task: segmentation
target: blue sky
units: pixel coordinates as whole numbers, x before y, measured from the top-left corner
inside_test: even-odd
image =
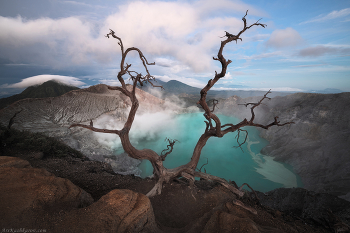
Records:
[[[150,62],[156,61],[156,66],[149,67],[151,74],[163,81],[175,79],[196,87],[202,87],[220,70],[219,63],[211,58],[216,55],[225,30],[235,35],[241,30],[243,23],[241,19],[249,8],[247,20],[248,25],[262,18],[260,22],[267,24],[267,28],[255,27],[243,33],[242,42],[228,44],[224,51],[224,56],[233,61],[229,66],[227,75],[217,83],[216,88],[249,90],[296,91],[321,90],[327,88],[335,88],[350,92],[350,0],[325,1],[275,0],[237,1],[224,0],[182,1],[98,1],[94,0],[78,1],[38,0],[0,0],[0,96],[17,93],[27,86],[41,83],[50,79],[58,79],[65,83],[83,87],[101,83],[117,85],[116,79],[120,58],[120,50],[116,40],[103,37],[109,32],[109,28],[113,29],[127,47],[139,47]],[[135,71],[144,72],[136,54],[130,54],[128,61]]]

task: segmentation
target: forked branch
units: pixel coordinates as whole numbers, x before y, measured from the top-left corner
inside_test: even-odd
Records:
[[[243,151],[241,152],[244,152],[242,148],[242,145],[246,143],[248,136],[248,131],[240,129],[238,129],[238,132],[235,138],[237,139],[237,142],[238,146],[234,146],[234,148],[239,148]],[[239,142],[240,136],[240,134],[243,130],[245,133],[245,137],[243,142]]]
[[[173,151],[173,147],[175,143],[175,142],[179,142],[179,141],[175,139],[176,140],[174,140],[167,138],[166,137],[165,141],[168,141],[169,144],[167,145],[167,149],[165,149],[161,152],[161,156],[160,156],[162,161],[164,161],[167,156]],[[164,154],[162,153],[167,152]]]
[[[141,86],[145,83],[149,82],[154,87],[162,87],[152,84],[155,79],[149,72],[148,66],[156,63],[149,63],[139,48],[132,47],[125,50],[122,40],[112,30],[105,36],[108,38],[112,37],[118,40],[118,45],[120,46],[122,55],[120,65],[120,70],[117,77],[122,86],[118,87],[107,86],[111,90],[117,90],[128,96],[132,105],[126,122],[121,130],[99,129],[92,125],[73,124],[69,127],[82,127],[97,132],[117,134],[120,138],[124,150],[130,157],[138,159],[146,159],[150,161],[154,170],[154,177],[158,179],[155,186],[148,192],[147,196],[150,197],[161,193],[163,184],[173,180],[179,177],[185,177],[193,187],[194,183],[194,177],[199,177],[204,179],[218,182],[240,197],[244,195],[243,191],[231,185],[224,179],[208,174],[196,170],[202,150],[209,138],[214,137],[221,137],[230,132],[238,131],[237,141],[240,148],[247,140],[247,133],[243,142],[239,142],[240,133],[244,131],[241,128],[245,126],[254,126],[266,129],[274,125],[281,126],[293,123],[291,122],[281,124],[276,116],[273,122],[267,125],[262,125],[254,123],[255,114],[253,109],[260,105],[263,100],[268,98],[266,93],[262,99],[257,103],[248,103],[246,106],[252,105],[251,109],[252,115],[250,120],[245,119],[237,124],[229,124],[221,125],[220,118],[213,113],[218,104],[218,100],[213,100],[213,107],[210,109],[206,100],[207,93],[219,79],[225,76],[228,65],[233,61],[225,59],[222,53],[226,44],[232,41],[243,40],[240,37],[246,30],[254,26],[267,27],[258,21],[247,27],[246,17],[248,10],[242,20],[244,25],[242,30],[236,35],[230,33],[226,31],[225,40],[221,42],[217,57],[212,59],[221,62],[221,72],[215,72],[215,77],[209,80],[205,87],[200,92],[201,97],[198,103],[204,110],[204,115],[206,119],[206,129],[199,139],[194,149],[190,163],[172,169],[168,169],[163,166],[163,162],[168,155],[172,153],[174,145],[177,140],[173,140],[166,138],[168,142],[167,149],[163,150],[160,156],[152,150],[148,149],[139,150],[132,146],[129,137],[129,132],[133,123],[139,104],[136,95],[136,89],[137,85]],[[131,64],[125,63],[127,54],[132,51],[137,51],[146,73],[144,76],[139,72],[130,70]],[[132,90],[126,86],[123,75],[128,74],[133,83]]]

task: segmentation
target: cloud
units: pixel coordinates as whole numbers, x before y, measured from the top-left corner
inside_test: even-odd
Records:
[[[303,42],[303,39],[297,31],[292,28],[289,27],[285,29],[280,29],[273,31],[269,39],[266,43],[266,45],[270,47],[281,48],[297,46]]]
[[[155,59],[155,64],[158,66],[162,67],[162,68],[164,72],[162,73],[170,73],[168,72],[175,74],[190,69],[190,67],[178,61],[173,60],[171,59],[158,57],[158,58]]]
[[[229,80],[233,79],[233,78],[230,72],[227,72],[225,76],[222,78],[220,79],[223,80]]]
[[[243,59],[250,60],[257,60],[267,58],[279,56],[281,56],[284,54],[280,51],[276,51],[274,52],[266,53],[258,54],[250,56],[243,56]]]
[[[269,35],[271,34],[257,34],[246,38],[245,40],[246,42],[255,41],[263,41],[271,36]]]
[[[14,18],[4,17],[0,16],[0,48],[2,52],[2,56],[6,57],[15,62],[26,63],[37,63],[37,65],[66,66],[84,64],[89,64],[92,58],[101,62],[111,60],[111,52],[119,52],[116,46],[112,46],[102,35],[96,38],[92,36],[92,26],[89,22],[83,21],[76,17],[71,17],[59,19],[42,18],[34,20],[27,20],[20,17]]]
[[[199,10],[199,12],[203,15],[211,14],[214,12],[220,12],[221,15],[224,11],[228,12],[232,12],[232,11],[241,13],[245,13],[248,8],[249,10],[249,15],[253,15],[261,17],[268,17],[268,15],[266,12],[257,9],[251,5],[244,3],[243,2],[238,0],[234,1],[230,0],[218,0],[214,1],[210,0],[204,0],[200,1],[197,1],[194,5],[195,8]]]
[[[104,20],[97,25],[83,17],[70,17],[57,19],[43,18],[28,20],[21,17],[13,18],[0,16],[0,47],[1,57],[5,57],[16,63],[26,64],[47,65],[58,68],[82,65],[91,65],[110,64],[120,52],[120,48],[114,38],[108,39],[104,37],[112,28],[123,41],[124,48],[133,47],[139,48],[149,60],[161,57],[167,57],[176,62],[173,68],[164,72],[178,73],[190,69],[194,73],[206,72],[213,69],[212,51],[220,46],[220,37],[227,31],[234,33],[242,29],[243,23],[241,18],[249,8],[248,22],[254,21],[255,16],[261,17],[266,15],[266,13],[240,1],[219,0],[214,3],[208,0],[200,0],[195,2],[173,1],[164,2],[158,1],[131,1],[119,6],[115,13],[106,16]],[[63,4],[90,6],[90,4],[73,1],[64,1]],[[129,56],[131,63],[138,58],[133,51]]]
[[[313,19],[300,23],[301,24],[311,23],[318,22],[323,22],[325,21],[334,19],[344,17],[350,15],[350,8],[346,8],[338,11],[333,11],[328,14],[324,16],[320,15],[316,17]]]
[[[22,79],[22,81],[18,83],[8,85],[6,84],[5,83],[4,87],[9,88],[24,88],[35,85],[39,85],[47,81],[51,80],[55,80],[59,82],[67,85],[76,86],[81,86],[86,84],[77,78],[68,76],[52,75],[39,75],[37,76],[33,76],[28,78]]]
[[[347,46],[341,46],[321,45],[317,45],[311,47],[305,48],[301,50],[297,53],[298,56],[307,57],[318,57],[326,55],[339,54],[343,54],[350,53],[350,48]]]
[[[301,65],[293,66],[291,67],[304,68],[315,67],[329,65],[327,64],[313,64],[309,65]]]
[[[73,1],[61,1],[61,3],[74,5],[76,6],[80,6],[92,8],[107,8],[104,6],[98,5],[94,5],[81,2]]]

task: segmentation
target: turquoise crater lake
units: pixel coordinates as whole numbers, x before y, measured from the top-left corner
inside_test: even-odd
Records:
[[[198,169],[209,160],[207,165],[202,168],[202,173],[204,170],[208,173],[229,180],[234,180],[239,186],[244,183],[248,183],[256,190],[264,192],[277,188],[284,187],[302,187],[301,178],[295,174],[291,166],[286,164],[274,161],[272,157],[260,154],[260,150],[268,144],[268,141],[259,137],[259,131],[253,127],[244,127],[249,133],[247,142],[242,147],[243,151],[239,148],[233,148],[237,145],[236,132],[227,134],[222,138],[213,137],[209,139],[205,147],[203,148],[201,158],[198,164]],[[174,146],[173,152],[164,160],[164,165],[168,168],[173,168],[189,162],[196,144],[199,138],[206,128],[205,119],[202,112],[175,115],[172,121],[172,125],[156,132],[151,139],[146,137],[134,142],[136,149],[150,148],[160,154],[162,150],[166,149],[165,137],[179,140]],[[143,160],[139,167],[142,171],[141,177],[146,177],[152,175],[153,169],[149,161]],[[221,120],[222,124],[231,123],[238,123],[239,119],[223,115],[218,115]],[[242,131],[240,140],[243,141],[245,135]],[[117,153],[124,152],[119,149]],[[131,129],[131,134],[133,133],[133,129]]]

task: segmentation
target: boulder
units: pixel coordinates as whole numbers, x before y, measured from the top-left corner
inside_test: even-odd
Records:
[[[103,196],[100,200],[88,207],[73,211],[67,215],[61,220],[66,223],[54,229],[58,232],[113,232],[157,232],[158,230],[155,220],[151,203],[149,199],[145,195],[128,190],[123,189],[119,190],[116,189]],[[64,228],[67,225],[72,226],[68,229]]]
[[[345,227],[350,225],[350,202],[327,193],[317,193],[301,188],[280,188],[268,192],[264,194],[259,192],[260,203],[273,209],[276,209],[285,213],[293,215],[303,219],[310,220],[326,228],[331,227],[341,227],[341,226]]]
[[[35,229],[45,229],[50,232],[158,232],[152,207],[149,198],[142,194],[134,192],[130,190],[113,190],[94,203],[91,195],[75,185],[69,180],[57,177],[50,173],[44,169],[34,168],[26,161],[19,158],[0,156],[0,229],[16,229],[20,228]]]
[[[35,219],[32,219],[35,213],[47,208],[52,209],[66,209],[76,208],[92,204],[93,200],[90,194],[81,189],[68,180],[62,178],[56,177],[44,169],[32,168],[27,161],[11,157],[0,156],[0,211],[0,226],[7,227],[14,227],[22,225],[22,220],[31,226],[35,226]]]

